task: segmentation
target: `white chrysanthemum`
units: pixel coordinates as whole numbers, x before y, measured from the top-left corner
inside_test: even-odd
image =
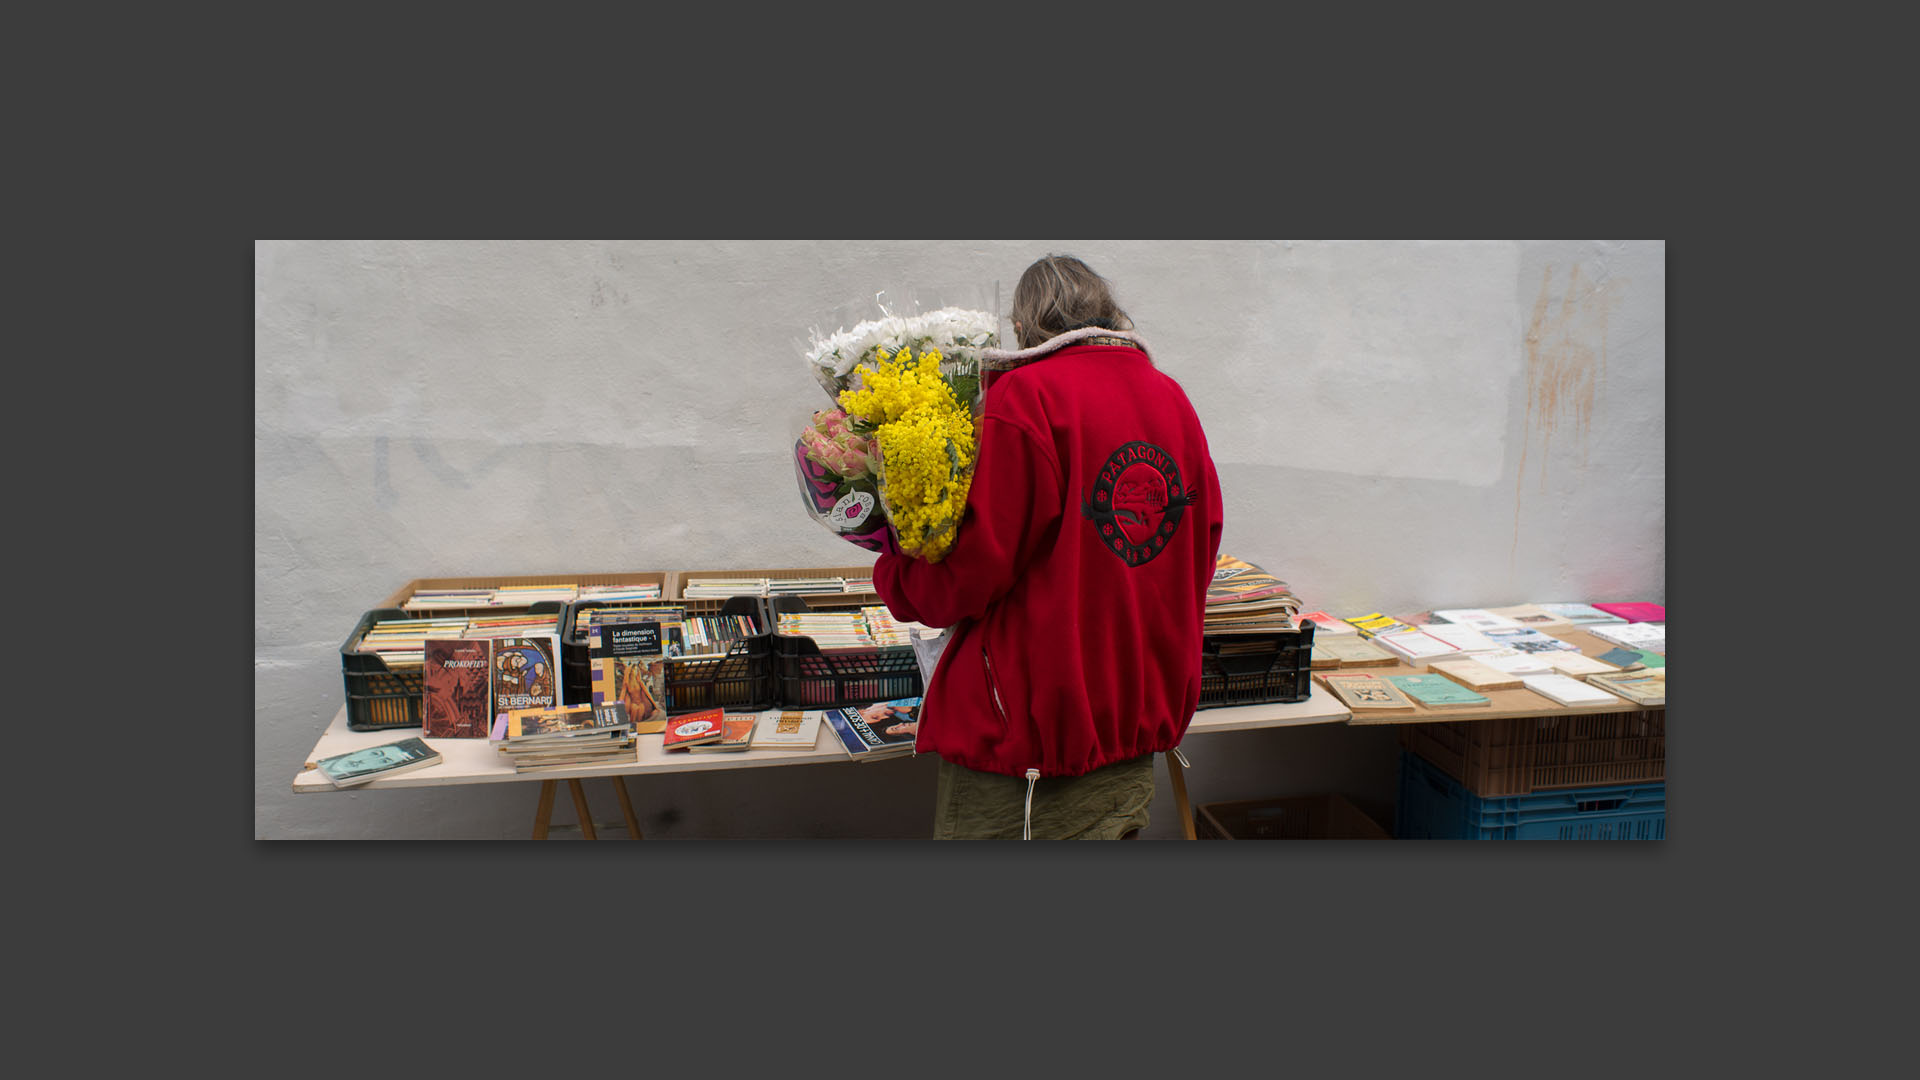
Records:
[[[876,348],[890,355],[909,343],[919,348],[978,348],[986,336],[996,332],[997,320],[992,314],[982,311],[948,307],[906,318],[895,316],[861,322],[850,329],[843,329],[814,344],[806,356],[810,363],[836,379],[844,379],[857,364],[870,357]]]

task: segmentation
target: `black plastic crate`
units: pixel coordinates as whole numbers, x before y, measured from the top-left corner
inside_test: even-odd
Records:
[[[397,607],[383,607],[367,611],[341,646],[344,692],[348,710],[348,727],[356,731],[373,731],[422,726],[423,686],[423,668],[391,669],[381,655],[354,652],[353,647],[369,627],[379,621],[407,619],[417,617]],[[543,601],[526,607],[525,614],[561,614],[562,604],[552,601]],[[489,614],[511,614],[496,611]]]
[[[775,690],[771,620],[762,597],[736,596],[723,599],[709,598],[658,601],[685,608],[689,615],[749,615],[761,629],[759,633],[733,642],[725,656],[670,660],[664,671],[669,714],[719,707],[740,712],[768,710],[774,706]],[[588,639],[575,633],[578,612],[596,608],[627,606],[625,601],[587,601],[570,604],[562,615],[562,660],[565,704],[585,704],[591,702],[591,670]]]
[[[822,651],[811,637],[774,633],[773,638],[777,680],[776,695],[778,707],[785,709],[814,709],[855,706],[923,695],[923,679],[912,645],[855,650]],[[770,624],[781,612],[798,613],[865,606],[873,602],[853,599],[838,603],[824,602],[822,597],[777,596],[767,599]]]
[[[341,646],[342,671],[349,728],[358,732],[422,726],[423,670],[419,668],[394,670],[380,655],[354,652],[353,648],[375,622],[410,618],[409,614],[400,608],[376,608],[365,613]]]
[[[1314,625],[1310,620],[1296,629],[1237,634],[1204,635],[1202,645],[1202,677],[1198,709],[1265,703],[1293,703],[1307,700],[1311,694],[1311,656]]]

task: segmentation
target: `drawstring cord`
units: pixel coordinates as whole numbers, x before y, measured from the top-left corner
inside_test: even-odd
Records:
[[[1030,830],[1032,800],[1035,783],[1041,774],[1037,768],[1028,768],[1024,775],[1028,782],[1028,787],[1023,824],[1023,840],[1031,839]]]

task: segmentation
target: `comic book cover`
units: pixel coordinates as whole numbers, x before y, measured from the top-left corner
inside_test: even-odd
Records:
[[[663,733],[667,722],[665,683],[666,654],[662,620],[631,615],[619,615],[591,621],[588,632],[588,661],[591,683],[591,701],[596,704],[622,702],[638,734]]]
[[[490,676],[493,640],[488,639],[428,639],[424,644],[422,735],[432,738],[486,738],[492,717]]]
[[[495,639],[492,662],[493,709],[496,714],[530,708],[550,708],[560,704],[557,657],[559,650],[558,632],[547,635],[528,635]]]

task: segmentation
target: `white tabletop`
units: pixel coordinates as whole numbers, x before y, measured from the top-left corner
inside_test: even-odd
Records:
[[[303,765],[291,784],[294,794],[347,790],[392,789],[676,772],[688,772],[851,761],[830,728],[823,722],[814,749],[805,751],[665,752],[658,737],[640,736],[637,761],[584,765],[567,769],[518,774],[487,739],[423,739],[444,756],[438,764],[347,789],[336,789],[318,770]],[[1189,726],[1188,735],[1347,721],[1352,714],[1323,688],[1315,685],[1308,701],[1290,704],[1260,704],[1198,710]],[[335,755],[421,735],[418,727],[356,732],[347,727],[347,710],[343,704],[307,758],[307,764]]]

